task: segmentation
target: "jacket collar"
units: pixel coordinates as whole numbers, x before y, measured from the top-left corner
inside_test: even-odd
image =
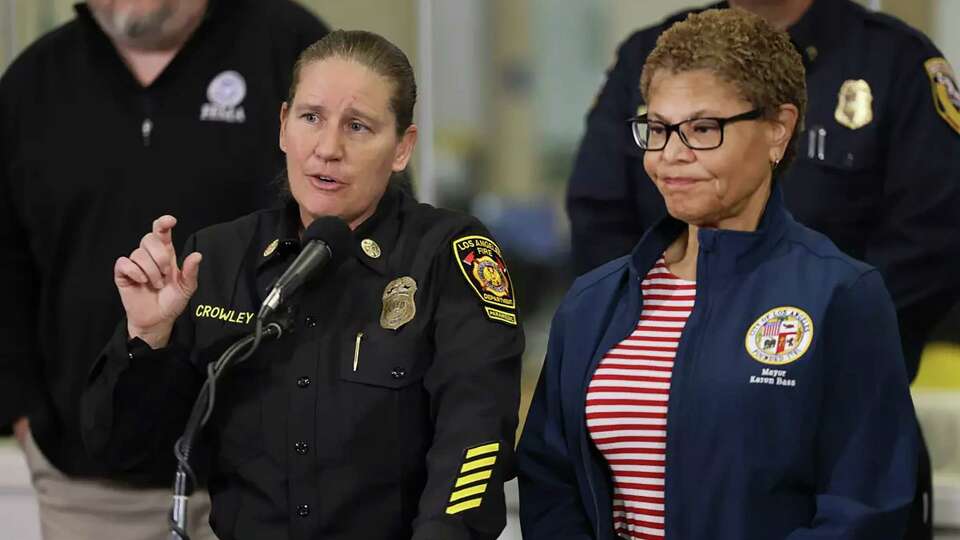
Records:
[[[804,64],[808,69],[816,63],[818,57],[842,45],[842,38],[846,24],[844,15],[849,12],[847,4],[849,0],[814,0],[812,4],[799,20],[787,29],[791,39],[801,56]],[[730,8],[729,2],[724,1],[700,9],[725,9]]]
[[[372,217],[366,220],[353,231],[352,255],[364,265],[381,274],[387,274],[387,260],[395,247],[400,229],[402,199],[403,195],[391,180]],[[269,218],[261,221],[260,230],[257,235],[258,241],[251,246],[258,273],[264,268],[272,265],[276,261],[286,260],[290,255],[299,253],[301,247],[300,234],[302,229],[297,202],[291,199],[280,208],[267,214]],[[364,249],[365,242],[369,247]],[[371,240],[376,247],[370,245]]]
[[[396,246],[401,226],[402,211],[401,213],[403,195],[392,179],[391,180],[373,215],[365,221],[353,231],[354,241],[354,254],[361,263],[379,273],[384,275],[388,273],[387,262]],[[373,242],[376,249],[372,251],[363,249],[365,243]],[[370,254],[380,254],[375,257]]]
[[[800,19],[787,30],[791,39],[800,53],[807,70],[817,63],[817,59],[842,45],[841,41],[845,33],[847,6],[847,0],[815,0]]]
[[[774,182],[770,196],[767,202],[757,230],[748,232],[719,229],[700,229],[698,233],[701,254],[709,252],[712,263],[712,269],[724,272],[733,271],[743,265],[752,265],[767,255],[783,236],[786,230],[789,214],[784,205],[782,191],[778,183]],[[629,266],[632,277],[642,278],[675,239],[686,232],[688,225],[681,221],[668,215],[646,233],[631,253]]]
[[[272,265],[277,261],[286,260],[290,255],[299,253],[301,249],[300,234],[302,228],[297,203],[291,198],[284,202],[283,206],[270,211],[259,223],[259,229],[251,246],[251,259],[255,261],[258,274],[264,268]]]

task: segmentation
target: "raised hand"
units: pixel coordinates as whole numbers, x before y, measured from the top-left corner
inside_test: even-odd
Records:
[[[127,257],[121,257],[116,261],[114,269],[114,280],[120,294],[127,317],[128,334],[131,338],[139,337],[153,348],[159,348],[167,345],[175,321],[186,307],[190,298],[197,289],[199,266],[202,256],[196,251],[185,258],[182,270],[178,266],[176,254],[172,241],[172,230],[176,223],[176,218],[166,215],[154,220],[151,232],[145,235],[137,248]]]

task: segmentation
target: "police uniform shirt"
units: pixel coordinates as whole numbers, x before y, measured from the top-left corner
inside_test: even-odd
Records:
[[[30,412],[32,433],[42,451],[58,469],[72,476],[102,476],[104,467],[86,457],[81,441],[78,405],[84,379],[123,311],[111,275],[115,259],[135,247],[153,219],[167,212],[176,215],[179,242],[203,226],[235,218],[271,204],[277,199],[271,184],[283,160],[277,145],[280,106],[288,90],[292,66],[300,51],[327,33],[324,25],[302,7],[287,0],[212,0],[204,21],[155,82],[144,88],[137,82],[84,3],[76,6],[76,19],[44,36],[25,50],[0,78],[0,244],[4,245],[0,274],[8,295],[0,319],[0,426],[8,426],[17,418]],[[157,471],[158,486],[168,487],[170,470]]]
[[[292,331],[264,343],[256,354],[220,377],[206,444],[214,454],[209,486],[213,503],[211,522],[218,538],[431,539],[496,538],[506,522],[502,483],[512,477],[523,335],[517,320],[512,284],[497,245],[474,218],[420,204],[392,186],[372,217],[355,230],[353,251],[341,265],[310,282],[283,317],[293,322]],[[131,470],[148,464],[151,459],[171,460],[173,440],[181,433],[209,361],[215,360],[228,344],[252,330],[254,316],[271,285],[299,252],[296,206],[265,211],[199,232],[180,255],[196,250],[204,254],[197,292],[177,324],[171,346],[154,352],[137,339],[128,347],[123,323],[94,369],[84,400],[85,432],[90,448],[100,459]]]
[[[934,45],[922,34],[886,14],[871,12],[848,0],[817,0],[789,32],[805,63],[809,104],[803,131],[798,133],[798,157],[780,178],[788,208],[803,223],[827,235],[843,251],[880,269],[896,304],[905,356],[912,379],[927,335],[959,296],[960,282],[950,278],[960,270],[960,211],[960,96],[953,73]],[[576,270],[582,272],[630,251],[642,234],[666,212],[662,199],[642,167],[643,154],[633,141],[626,119],[645,110],[638,85],[642,67],[660,32],[687,16],[683,12],[654,27],[636,32],[622,45],[607,80],[587,118],[587,130],[581,144],[567,193]]]

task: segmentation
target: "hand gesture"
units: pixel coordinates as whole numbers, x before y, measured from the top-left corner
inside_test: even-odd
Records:
[[[116,261],[114,269],[114,280],[119,292],[127,316],[129,337],[141,337],[152,348],[159,348],[167,345],[175,321],[187,306],[189,300],[197,289],[199,266],[202,256],[196,251],[185,258],[182,270],[178,267],[176,253],[172,243],[172,230],[176,223],[174,216],[166,215],[154,220],[151,232],[143,237],[138,248],[127,257],[121,257]]]

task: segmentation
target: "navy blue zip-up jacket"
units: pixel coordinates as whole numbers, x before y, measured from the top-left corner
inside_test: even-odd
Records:
[[[775,187],[757,232],[700,229],[696,301],[678,346],[668,405],[665,501],[666,539],[902,539],[915,487],[918,435],[892,304],[878,271],[841,253],[826,237],[797,223],[784,207],[779,187]],[[635,329],[642,307],[641,280],[673,240],[686,231],[686,224],[667,217],[646,234],[630,255],[611,261],[576,280],[553,320],[547,356],[519,446],[520,514],[524,539],[613,539],[611,500],[612,483],[606,462],[590,440],[585,421],[586,389],[601,357]],[[763,324],[780,318],[801,327],[783,353],[763,338]]]

